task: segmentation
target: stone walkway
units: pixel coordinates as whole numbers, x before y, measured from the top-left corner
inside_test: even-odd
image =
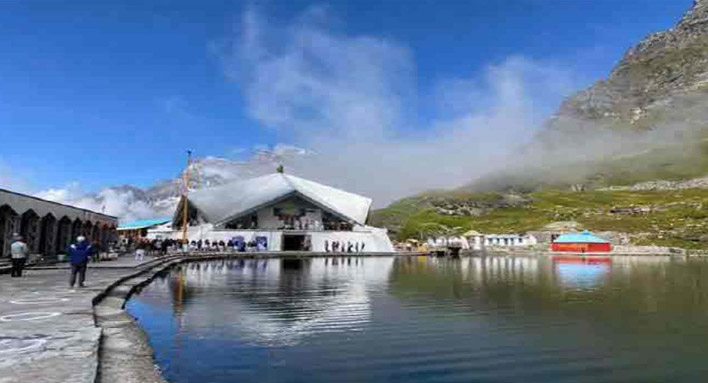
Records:
[[[94,383],[96,379],[99,344],[101,333],[94,320],[93,299],[120,278],[133,274],[148,266],[150,259],[140,264],[127,256],[118,260],[92,264],[87,272],[87,288],[68,289],[69,272],[64,265],[53,269],[26,269],[23,278],[12,278],[8,275],[0,275],[0,383],[22,382],[39,383],[49,382]]]
[[[285,257],[318,256],[323,254],[294,252],[290,253],[236,253],[228,254],[208,253],[158,259],[146,257],[144,262],[136,262],[133,257],[125,256],[117,260],[90,264],[87,273],[87,287],[74,289],[68,287],[69,272],[67,264],[26,269],[23,278],[11,278],[8,274],[0,275],[0,383],[26,382],[31,383],[141,383],[164,382],[152,363],[152,352],[142,331],[122,309],[122,304],[133,287],[146,283],[158,271],[190,258],[194,260],[217,259],[225,257]],[[95,306],[94,300],[110,287],[111,291]],[[356,256],[375,256],[375,253],[361,253]],[[351,254],[338,253],[327,256],[351,256]],[[101,360],[101,375],[97,376],[99,360]],[[110,351],[99,354],[99,348]],[[119,280],[121,286],[114,287]]]

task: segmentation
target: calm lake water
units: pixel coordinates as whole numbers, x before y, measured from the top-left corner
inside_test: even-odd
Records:
[[[452,259],[385,257],[377,258],[224,261],[189,264],[152,283],[129,301],[128,308],[147,332],[164,376],[173,383],[270,382],[703,382],[708,375],[708,261],[663,258],[615,257],[610,263],[582,264],[542,257],[496,257]]]

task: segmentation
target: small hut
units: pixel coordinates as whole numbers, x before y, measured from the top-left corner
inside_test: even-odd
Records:
[[[559,252],[575,252],[579,253],[610,252],[611,250],[611,243],[607,240],[596,236],[587,230],[580,233],[573,233],[563,234],[556,238],[551,244],[551,250]]]

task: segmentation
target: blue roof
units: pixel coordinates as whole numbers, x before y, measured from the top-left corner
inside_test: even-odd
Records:
[[[141,220],[128,223],[120,225],[116,230],[130,230],[146,228],[154,226],[163,224],[171,221],[171,219],[164,218],[162,219],[157,219]]]
[[[580,233],[570,233],[561,235],[552,242],[556,243],[609,243],[609,241],[598,237],[588,231],[584,231]]]

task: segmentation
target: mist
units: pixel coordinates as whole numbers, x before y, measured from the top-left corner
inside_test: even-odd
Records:
[[[251,8],[243,14],[234,31],[217,50],[225,78],[242,92],[246,103],[233,108],[244,108],[251,118],[280,137],[280,143],[271,146],[233,147],[239,160],[229,159],[230,154],[196,153],[213,163],[218,156],[219,166],[206,166],[206,172],[215,173],[219,182],[247,178],[274,171],[276,164],[283,163],[287,172],[374,198],[374,207],[383,207],[394,200],[428,190],[465,187],[473,191],[505,188],[517,180],[532,186],[540,182],[564,184],[585,182],[598,172],[598,163],[636,155],[658,148],[675,145],[680,153],[686,140],[700,141],[700,124],[708,115],[699,100],[687,96],[675,98],[668,113],[665,108],[647,124],[619,126],[613,119],[589,121],[555,113],[564,99],[588,83],[573,69],[573,63],[538,59],[516,55],[490,62],[478,69],[471,69],[467,77],[420,80],[416,70],[416,52],[401,42],[379,36],[342,34],[332,21],[334,17],[327,7],[313,7],[286,23],[272,23],[263,9]],[[159,205],[140,197],[140,190],[107,188],[88,196],[77,183],[65,187],[38,192],[38,196],[112,214],[127,220],[171,215],[176,198],[168,195]],[[11,179],[0,165],[0,177]],[[156,175],[156,180],[179,175]]]
[[[287,167],[297,174],[348,190],[373,197],[377,206],[383,206],[395,199],[429,189],[460,187],[479,176],[500,171],[509,166],[517,151],[532,140],[561,100],[576,88],[575,75],[559,64],[515,56],[488,65],[464,78],[443,78],[435,81],[432,87],[419,85],[416,73],[415,53],[399,42],[375,36],[353,36],[337,33],[330,24],[331,16],[327,8],[312,8],[289,24],[274,26],[259,9],[251,9],[244,14],[231,51],[226,60],[226,73],[238,82],[246,97],[248,114],[268,129],[273,129],[290,139],[289,143],[312,150],[313,155],[294,159]]]

